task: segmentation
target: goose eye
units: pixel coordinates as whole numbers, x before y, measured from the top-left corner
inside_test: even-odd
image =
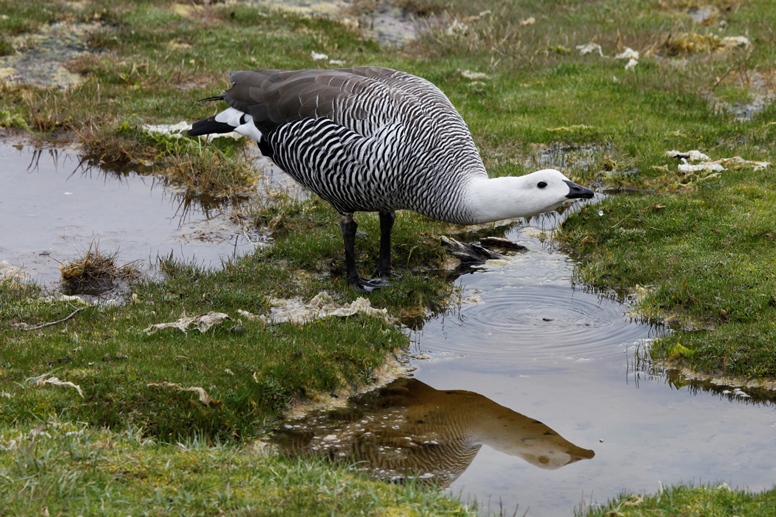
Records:
[[[546,187],[547,185],[547,183],[543,181],[542,181],[537,184],[538,189],[539,188],[542,189]]]

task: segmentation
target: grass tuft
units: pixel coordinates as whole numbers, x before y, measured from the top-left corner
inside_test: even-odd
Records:
[[[118,251],[108,254],[101,252],[97,241],[93,241],[82,256],[73,261],[61,263],[59,267],[61,275],[63,292],[68,295],[81,294],[99,294],[114,288],[117,280],[131,281],[139,279],[141,274],[136,261],[118,266],[115,260],[118,255]]]
[[[644,517],[656,515],[680,515],[688,517],[726,517],[732,515],[745,515],[749,517],[769,517],[773,515],[773,509],[776,504],[776,489],[759,494],[755,494],[747,490],[732,489],[725,483],[714,485],[709,484],[698,486],[682,484],[661,489],[658,493],[651,495],[624,494],[612,501],[600,506],[582,506],[574,511],[575,516],[596,517]]]

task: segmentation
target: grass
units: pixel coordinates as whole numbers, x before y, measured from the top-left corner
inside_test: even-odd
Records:
[[[1,354],[0,359],[0,435],[23,438],[40,425],[50,435],[24,447],[5,447],[0,457],[0,496],[5,514],[29,515],[45,507],[50,511],[118,514],[126,508],[153,508],[153,514],[207,514],[216,506],[230,514],[249,513],[295,515],[334,511],[346,514],[434,515],[442,511],[464,515],[463,506],[427,489],[387,487],[342,469],[242,451],[277,423],[283,412],[295,401],[330,393],[345,394],[375,380],[375,372],[395,350],[408,346],[408,335],[394,324],[367,316],[323,319],[302,326],[289,324],[270,325],[237,312],[267,313],[271,297],[300,297],[306,301],[325,288],[342,304],[358,296],[348,285],[296,267],[293,252],[318,257],[320,242],[308,242],[290,246],[291,256],[278,249],[244,258],[214,273],[167,257],[158,264],[165,280],[132,283],[128,306],[93,306],[88,311],[68,298],[44,297],[37,287],[6,281],[0,283]],[[444,280],[408,275],[371,303],[390,308],[392,313],[416,315],[449,291]],[[150,326],[213,311],[224,312],[230,318],[206,331],[169,329],[148,332]],[[316,226],[293,213],[283,216],[292,241],[299,224],[316,233],[326,227],[326,218]],[[74,424],[90,437],[78,445],[52,429],[64,428],[66,437]],[[194,454],[173,445],[179,442],[202,444]],[[127,428],[144,440],[124,440]],[[257,482],[257,472],[262,472],[267,485]],[[95,253],[87,253],[82,262],[93,261]],[[313,201],[307,208],[321,210]]]
[[[61,263],[59,268],[62,280],[62,290],[66,295],[83,294],[100,294],[113,288],[116,280],[132,281],[137,279],[142,275],[133,262],[119,266],[115,260],[119,252],[108,254],[100,252],[98,241],[93,241],[85,251],[82,257],[74,261]]]
[[[253,436],[270,427],[292,401],[319,393],[327,393],[372,382],[372,371],[382,365],[387,354],[407,344],[407,338],[398,327],[379,319],[354,316],[344,320],[328,319],[301,326],[287,324],[271,326],[239,316],[238,309],[259,315],[270,310],[270,298],[299,296],[307,301],[324,288],[345,304],[358,296],[348,286],[303,274],[297,277],[281,254],[274,249],[271,256],[246,257],[216,273],[168,260],[163,263],[166,279],[163,283],[148,281],[132,285],[131,304],[124,307],[106,307],[81,314],[55,328],[32,331],[19,330],[62,319],[74,310],[69,299],[31,298],[28,288],[16,288],[9,281],[1,285],[4,357],[2,384],[9,397],[2,401],[3,415],[16,422],[35,422],[53,414],[99,426],[120,427],[129,424],[144,428],[147,434],[172,441],[198,434],[214,439],[227,440]],[[410,278],[396,283],[396,291],[371,301],[374,305],[391,307],[393,313],[414,312],[432,291],[413,296],[420,288],[418,280]],[[150,334],[144,330],[152,324],[174,321],[184,315],[197,315],[213,311],[229,314],[231,319],[204,333],[169,329]],[[80,386],[84,401],[71,391],[40,388],[29,380],[42,375],[52,375]],[[160,383],[202,388],[218,403],[201,405],[194,393],[158,388]],[[425,281],[424,290],[434,285],[443,292],[444,280]],[[127,359],[120,361],[102,360],[120,353]]]
[[[281,458],[266,454],[260,442],[251,442],[239,447],[208,443],[195,439],[173,444],[149,440],[141,430],[129,427],[117,432],[49,419],[36,426],[0,427],[0,444],[6,452],[0,458],[0,496],[3,502],[3,515],[125,515],[139,511],[149,515],[324,515],[470,515],[458,505],[437,492],[408,484],[403,486],[372,482],[343,468],[335,469],[322,463]]]
[[[582,508],[574,513],[579,516],[592,517],[642,517],[658,515],[692,517],[725,517],[735,515],[751,517],[773,517],[776,504],[776,489],[757,494],[742,490],[732,490],[724,484],[715,486],[709,485],[696,486],[680,484],[662,489],[659,493],[647,496],[631,494],[625,494],[617,499],[599,507]]]
[[[319,465],[287,482],[286,474],[309,466],[241,453],[297,398],[367,384],[388,353],[407,344],[406,334],[384,321],[361,316],[297,325],[270,326],[236,312],[266,313],[274,296],[310,298],[325,288],[342,304],[357,297],[342,279],[341,240],[334,211],[321,202],[263,204],[244,197],[255,188],[256,175],[246,163],[241,143],[167,138],[143,131],[144,124],[169,124],[211,116],[219,107],[195,101],[223,91],[228,70],[329,66],[311,59],[313,50],[355,64],[377,64],[415,72],[441,86],[464,116],[492,175],[520,174],[538,167],[561,167],[572,179],[616,194],[571,216],[560,234],[562,245],[578,259],[577,281],[623,298],[641,292],[636,308],[647,318],[668,323],[676,330],[652,346],[652,358],[710,374],[759,379],[776,378],[774,244],[772,169],[730,162],[721,173],[683,173],[665,151],[698,149],[711,157],[771,161],[776,147],[772,26],[776,26],[776,11],[769,0],[711,0],[717,12],[707,23],[693,21],[690,1],[523,1],[404,0],[401,5],[427,22],[430,30],[402,49],[387,49],[361,37],[352,24],[247,6],[92,0],[81,2],[5,2],[0,23],[0,59],[15,59],[32,40],[25,36],[54,23],[96,23],[87,38],[89,51],[65,62],[67,70],[82,77],[81,85],[66,90],[0,85],[0,125],[53,141],[80,141],[90,159],[104,167],[131,168],[162,176],[195,199],[239,200],[240,215],[258,227],[273,227],[276,245],[212,272],[166,258],[159,263],[164,279],[133,284],[128,305],[79,311],[74,301],[45,297],[37,287],[0,283],[0,433],[23,437],[40,425],[74,452],[59,449],[44,436],[2,454],[1,495],[13,498],[14,511],[42,513],[42,505],[88,513],[102,504],[115,512],[150,504],[205,513],[216,497],[231,497],[209,477],[202,490],[179,477],[158,491],[98,496],[107,490],[132,490],[127,480],[159,479],[167,461],[199,480],[231,461],[244,479],[255,469],[277,473],[277,479],[301,487],[320,475],[319,491],[298,496],[316,509],[338,504],[325,491],[341,482]],[[450,288],[432,273],[444,256],[437,237],[460,230],[404,213],[397,220],[394,239],[395,263],[404,278],[370,297],[372,304],[414,324],[441,306]],[[433,497],[419,490],[414,494],[346,478],[368,497],[339,492],[365,513],[408,514],[407,501]],[[224,312],[231,318],[204,333],[166,329],[147,335],[148,326],[213,311]],[[379,230],[375,216],[360,215],[357,222],[370,238],[358,242],[362,271],[374,267]],[[740,498],[744,510],[772,500],[772,491],[754,495],[734,492],[713,497],[709,507],[723,515],[729,498]],[[113,445],[99,452],[55,433],[73,428],[83,421],[91,441]],[[678,501],[686,489],[698,503],[712,489],[676,487],[643,500]],[[265,491],[274,508],[292,507],[297,493],[276,487]],[[124,475],[118,466],[129,458],[152,458],[151,469]],[[265,503],[259,496],[242,496],[228,511],[241,514]],[[627,46],[641,53],[636,68],[625,70],[625,61],[612,58]],[[720,49],[721,37],[746,35],[751,45]],[[651,507],[621,499],[608,510],[624,513]],[[741,104],[760,100],[761,111],[741,119]],[[581,54],[576,46],[599,43],[602,53]],[[445,503],[434,500],[417,506],[419,515]],[[113,449],[127,454],[123,460],[101,461]],[[22,488],[27,479],[45,479],[41,489]],[[163,488],[186,487],[179,498]],[[488,74],[472,80],[467,71]],[[176,448],[176,441],[200,446]]]
[[[634,285],[649,286],[648,293],[638,304],[645,317],[672,323],[679,330],[658,341],[652,353],[666,358],[678,343],[693,351],[685,359],[702,371],[746,378],[776,377],[776,366],[772,360],[776,310],[776,283],[769,265],[776,260],[772,244],[775,234],[769,211],[776,198],[768,187],[770,172],[727,171],[720,177],[704,182],[688,194],[613,197],[599,207],[600,212],[589,211],[571,219],[564,230],[566,241],[584,261],[577,273],[581,281],[620,291]],[[688,212],[696,216],[688,222]],[[720,204],[720,196],[728,202]]]

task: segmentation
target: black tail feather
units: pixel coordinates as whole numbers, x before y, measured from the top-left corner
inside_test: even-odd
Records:
[[[222,95],[216,95],[218,96],[213,96],[197,100],[199,101],[197,102],[202,102],[219,101],[224,100],[224,96]]]
[[[214,116],[209,118],[194,122],[191,128],[187,133],[190,136],[196,136],[210,134],[219,134],[228,133],[234,131],[235,127],[226,123],[216,121]]]

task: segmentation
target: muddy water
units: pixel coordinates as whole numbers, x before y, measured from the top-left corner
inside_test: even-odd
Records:
[[[636,362],[637,351],[664,330],[633,321],[622,304],[571,288],[572,264],[566,256],[547,249],[537,237],[536,228],[514,228],[508,237],[528,247],[528,252],[459,279],[464,295],[460,309],[427,322],[421,332],[415,333],[412,349],[413,378],[401,380],[354,402],[351,409],[314,415],[307,421],[289,422],[277,440],[289,450],[321,453],[358,464],[380,478],[398,481],[409,475],[438,482],[466,501],[478,500],[480,508],[532,516],[572,515],[574,509],[613,498],[624,490],[654,492],[662,485],[680,482],[720,483],[757,490],[771,488],[776,482],[776,412],[773,405],[754,402],[742,392],[715,393],[672,386],[664,376],[647,373]],[[552,218],[531,221],[552,226]]]
[[[207,212],[195,203],[187,204],[183,196],[163,186],[162,182],[154,178],[133,173],[116,174],[82,165],[76,152],[53,148],[38,150],[28,146],[0,141],[0,260],[22,269],[34,282],[54,288],[59,280],[59,262],[77,260],[94,241],[104,253],[118,252],[117,265],[137,261],[140,269],[149,269],[159,257],[173,257],[207,267],[220,267],[221,261],[253,250],[255,246],[239,226],[229,221],[217,208]]]

